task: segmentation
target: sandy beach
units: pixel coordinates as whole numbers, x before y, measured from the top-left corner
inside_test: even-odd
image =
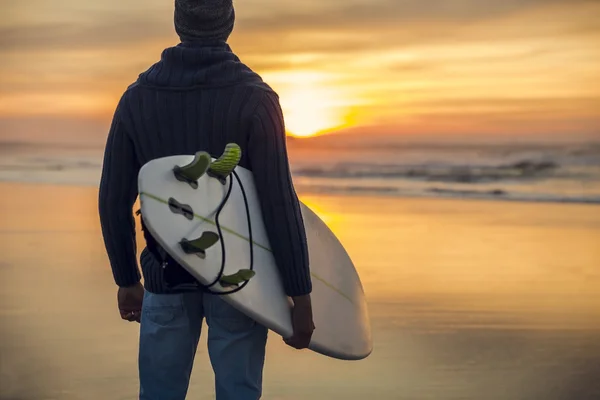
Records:
[[[346,246],[361,275],[370,306],[374,337],[374,352],[368,359],[357,362],[343,362],[287,348],[277,336],[271,333],[265,370],[264,399],[430,399],[583,400],[600,398],[600,206],[592,205],[355,196],[322,196],[303,194],[301,199],[325,220]],[[87,187],[0,183],[0,349],[0,400],[59,400],[134,399],[137,394],[137,325],[121,321],[116,310],[116,291],[103,246],[97,214],[96,189]],[[213,399],[213,377],[202,336],[188,399]]]

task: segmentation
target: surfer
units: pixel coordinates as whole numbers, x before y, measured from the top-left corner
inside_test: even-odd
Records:
[[[166,253],[148,237],[140,258],[141,275],[137,265],[134,215],[131,211],[137,198],[137,178],[140,167],[153,159],[205,150],[216,158],[229,142],[240,144],[243,154],[240,166],[252,170],[268,235],[287,295],[293,299],[292,322],[294,334],[284,342],[299,350],[308,346],[314,329],[310,295],[312,288],[308,262],[307,242],[299,202],[292,183],[286,148],[284,122],[278,96],[259,76],[239,60],[227,43],[234,26],[235,15],[232,0],[175,0],[174,24],[181,43],[163,50],[160,60],[143,73],[127,89],[118,102],[107,139],[99,193],[99,212],[104,242],[118,291],[118,309],[123,320],[140,322],[139,365],[140,389],[139,398],[144,400],[185,399],[203,318],[207,320],[209,357],[215,374],[216,399],[257,399],[261,397],[267,329],[239,312],[217,296],[202,292],[191,276],[179,265],[164,265],[161,255]]]

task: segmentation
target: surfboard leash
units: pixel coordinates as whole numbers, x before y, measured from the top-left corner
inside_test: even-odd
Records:
[[[224,273],[226,261],[226,248],[219,219],[221,213],[230,197],[233,186],[233,178],[230,176],[228,189],[216,212],[215,219],[215,223],[220,240],[222,256],[221,264],[219,272],[217,276],[210,284],[206,285],[198,282],[201,288],[208,293],[216,295],[227,295],[235,293],[243,289],[249,282],[249,280],[244,280],[242,284],[235,288],[224,292],[215,291],[210,289],[222,280]],[[249,270],[253,272],[254,262],[253,238],[250,212],[246,192],[239,176],[235,171],[231,171],[231,175],[233,175],[238,183],[243,198],[248,225],[249,244],[250,252],[250,261]]]

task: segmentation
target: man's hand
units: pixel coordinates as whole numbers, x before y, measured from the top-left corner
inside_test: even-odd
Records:
[[[294,305],[292,311],[292,320],[293,334],[291,338],[284,339],[285,343],[290,346],[297,349],[303,349],[308,347],[315,327],[313,321],[312,308],[310,295],[294,297],[293,298]]]
[[[119,287],[117,297],[119,311],[122,319],[132,322],[135,321],[140,322],[142,306],[144,294],[144,289],[141,283],[138,282],[134,285],[129,287]]]

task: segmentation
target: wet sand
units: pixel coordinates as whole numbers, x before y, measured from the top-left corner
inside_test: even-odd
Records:
[[[600,399],[600,206],[456,200],[306,196],[301,197],[332,227],[355,261],[369,299],[374,335],[374,352],[368,359],[357,362],[345,362],[287,348],[275,334],[270,335],[264,386],[264,399],[539,399]],[[102,243],[96,208],[95,188],[1,183],[0,188],[0,344],[0,399],[86,399],[135,399],[137,392],[137,325],[120,321],[116,308],[116,292]],[[213,399],[213,379],[203,335],[200,343],[188,399]]]

